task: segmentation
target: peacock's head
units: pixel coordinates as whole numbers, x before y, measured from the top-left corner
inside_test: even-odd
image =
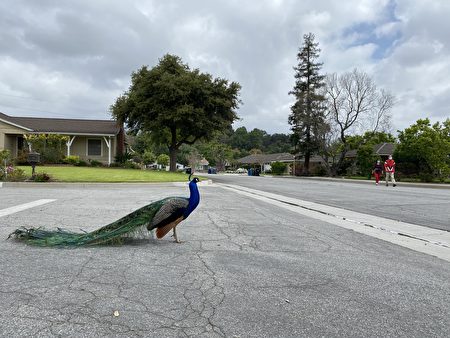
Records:
[[[190,174],[189,177],[189,182],[194,182],[195,184],[199,182],[200,181],[198,177],[194,177],[192,180],[191,178],[193,174]]]

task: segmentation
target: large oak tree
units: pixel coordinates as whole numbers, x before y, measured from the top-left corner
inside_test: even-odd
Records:
[[[131,75],[131,84],[128,90],[116,100],[110,109],[113,116],[119,121],[126,123],[128,128],[133,132],[146,131],[150,132],[154,141],[160,144],[166,144],[169,150],[170,162],[170,170],[175,172],[177,152],[182,144],[193,144],[199,139],[207,140],[213,137],[216,132],[228,129],[237,118],[236,110],[240,102],[239,98],[240,84],[220,78],[213,78],[210,74],[202,73],[197,69],[190,69],[178,56],[167,54],[159,60],[158,65],[149,70],[145,65]]]

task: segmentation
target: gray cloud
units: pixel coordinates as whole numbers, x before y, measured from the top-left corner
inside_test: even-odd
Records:
[[[398,104],[394,110],[394,129],[403,129],[427,112],[435,119],[448,117],[449,59],[448,15],[450,10],[445,1],[434,1],[432,7],[423,1],[367,1],[353,0],[342,2],[318,0],[314,1],[275,0],[257,1],[150,1],[25,1],[3,0],[0,5],[0,111],[11,115],[76,117],[85,118],[109,118],[108,108],[119,94],[128,88],[131,72],[143,65],[155,65],[160,57],[168,52],[178,55],[193,68],[241,83],[243,104],[238,114],[243,118],[236,125],[264,129],[270,132],[288,132],[287,118],[293,98],[288,95],[294,83],[294,72],[292,68],[296,63],[296,54],[304,33],[314,32],[322,50],[321,59],[324,63],[324,72],[341,72],[357,67],[373,75],[380,87],[385,87],[398,97]],[[370,38],[371,34],[378,37],[392,36],[387,47]],[[381,49],[385,52],[383,58],[373,56]]]

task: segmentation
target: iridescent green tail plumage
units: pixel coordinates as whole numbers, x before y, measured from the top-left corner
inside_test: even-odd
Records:
[[[58,228],[57,230],[46,230],[42,228],[27,228],[23,227],[15,230],[8,236],[29,244],[39,246],[83,246],[105,244],[120,244],[126,238],[133,237],[140,233],[144,232],[148,233],[147,226],[161,207],[170,197],[165,199],[154,202],[135,211],[125,216],[118,220],[91,232],[79,233],[73,232]]]

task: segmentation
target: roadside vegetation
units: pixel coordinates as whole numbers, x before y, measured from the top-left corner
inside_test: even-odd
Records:
[[[46,174],[50,177],[52,181],[65,182],[97,182],[104,183],[127,182],[182,182],[187,181],[188,175],[180,172],[172,173],[173,172],[150,170],[142,170],[118,168],[81,167],[67,166],[36,166],[36,175]],[[19,166],[18,169],[23,171],[26,177],[31,177],[31,166]]]
[[[450,119],[433,123],[428,118],[420,119],[410,126],[393,134],[391,110],[396,101],[392,94],[376,86],[373,78],[357,69],[341,74],[323,74],[319,45],[313,33],[305,34],[297,55],[298,64],[294,68],[295,83],[290,93],[295,98],[288,120],[291,127],[291,134],[271,134],[257,128],[248,131],[246,127],[232,128],[232,123],[238,119],[236,110],[240,104],[240,85],[191,68],[175,55],[165,55],[153,68],[143,67],[132,73],[130,88],[117,98],[110,108],[111,115],[127,127],[127,151],[116,157],[109,167],[118,168],[113,170],[95,159],[81,159],[76,156],[65,156],[66,135],[26,134],[24,148],[14,159],[8,151],[0,152],[0,180],[18,181],[28,179],[30,174],[27,160],[28,148],[40,153],[40,164],[65,164],[65,167],[38,167],[38,174],[32,177],[36,181],[59,180],[67,182],[143,182],[182,181],[183,174],[174,172],[184,166],[220,172],[234,172],[239,168],[261,170],[263,163],[245,164],[239,163],[239,159],[248,155],[283,153],[296,154],[295,163],[272,163],[271,174],[282,175],[289,172],[293,175],[355,177],[370,179],[374,163],[378,160],[384,161],[388,155],[393,155],[396,163],[396,178],[403,181],[448,182],[450,178]],[[391,144],[391,154],[376,155],[373,148],[380,144]],[[168,166],[173,174],[160,170]]]

